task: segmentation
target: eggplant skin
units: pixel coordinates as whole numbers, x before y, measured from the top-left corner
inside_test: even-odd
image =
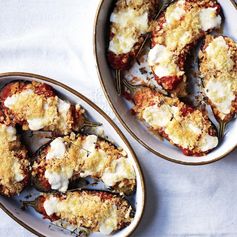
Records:
[[[45,175],[46,168],[47,164],[46,158],[50,145],[51,141],[40,148],[38,150],[35,154],[31,172],[31,182],[34,187],[39,191],[44,192],[58,191],[51,188],[51,185]],[[124,178],[112,186],[108,186],[109,189],[119,193],[122,193],[126,195],[131,195],[135,192],[136,188],[136,179],[128,179]],[[110,156],[114,156],[114,160],[118,159],[121,155],[121,153],[115,145],[103,139],[98,137],[97,144],[105,144],[106,146],[104,151]],[[79,183],[80,180],[83,181],[85,176],[82,176],[81,173],[83,173],[83,168],[80,168],[82,172],[75,172],[76,167],[74,167],[73,175],[69,180],[69,187],[74,189],[74,185]],[[75,138],[71,138],[70,136],[59,137],[67,140],[69,137],[69,144],[74,142],[79,138],[84,139],[88,135],[77,134]],[[95,176],[91,175],[89,176],[97,180],[101,180],[103,178],[100,176]],[[114,153],[109,153],[108,149],[109,150],[114,150]],[[99,149],[103,149],[102,145]],[[80,186],[84,187],[81,183]]]
[[[77,226],[84,227],[91,231],[99,231],[99,220],[97,219],[97,215],[93,216],[90,216],[94,214],[94,207],[98,208],[98,205],[93,206],[95,203],[95,199],[97,202],[101,202],[101,206],[116,207],[118,220],[117,226],[113,231],[122,229],[130,224],[134,217],[135,211],[131,204],[122,196],[105,191],[95,190],[83,190],[79,191],[68,192],[65,194],[56,193],[54,194],[43,194],[38,197],[33,201],[25,202],[26,206],[28,205],[33,207],[38,213],[42,214],[44,218],[48,219],[51,221],[61,220],[65,221],[70,224]],[[75,205],[75,201],[75,200],[79,200],[82,206],[83,213],[79,212],[77,217],[74,211],[79,211],[76,208],[80,208],[80,206],[75,206],[75,209],[75,210],[66,211],[64,210],[62,214],[60,211],[54,213],[48,216],[44,206],[45,202],[51,198],[57,198],[58,202],[63,202],[59,205],[67,204],[65,205]],[[85,211],[83,203],[86,203],[85,205],[89,205],[88,212]],[[96,212],[101,210],[96,210]],[[82,204],[81,201],[84,201]],[[90,213],[91,210],[93,213]]]
[[[47,180],[48,179],[43,179],[45,178],[38,175],[34,176],[31,176],[31,182],[35,189],[36,188],[38,191],[48,193],[46,192],[51,192],[54,190],[52,190],[50,185]]]
[[[38,168],[36,174],[33,174],[33,170],[32,168],[31,178],[31,182],[32,186],[38,190],[38,191],[43,192],[49,192],[54,191],[51,189],[51,185],[48,182],[46,178],[44,177],[45,167],[40,167],[42,168]],[[38,162],[42,156],[46,156],[49,144],[51,143],[49,142],[47,143],[38,149],[35,153],[34,158],[34,162]]]

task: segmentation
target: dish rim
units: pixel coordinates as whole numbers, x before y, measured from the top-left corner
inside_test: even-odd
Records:
[[[105,112],[101,109],[93,102],[85,96],[79,92],[75,90],[63,83],[54,79],[44,76],[38,74],[23,72],[7,72],[3,73],[0,73],[0,80],[5,77],[12,77],[16,76],[30,78],[28,79],[33,79],[35,78],[43,81],[47,83],[48,82],[60,87],[64,89],[78,97],[78,98],[82,100],[89,105],[107,120],[109,123],[118,134],[125,144],[130,152],[135,163],[141,180],[141,191],[142,195],[141,200],[141,212],[134,226],[124,237],[128,237],[129,236],[136,230],[140,223],[144,214],[144,212],[146,201],[146,191],[144,175],[141,166],[137,157],[132,147],[129,142],[125,136],[119,128]],[[17,217],[3,205],[1,201],[0,202],[0,209],[2,209],[6,214],[23,227],[32,233],[40,237],[47,237],[31,227],[28,224],[21,220]]]
[[[99,62],[97,46],[97,26],[99,15],[102,9],[102,6],[105,1],[106,0],[100,0],[100,1],[97,8],[96,14],[94,19],[93,38],[93,52],[96,63],[97,74],[99,78],[100,84],[104,93],[105,96],[111,108],[115,114],[119,121],[132,137],[144,147],[149,151],[156,155],[158,157],[177,164],[191,166],[198,166],[210,164],[220,160],[224,158],[232,152],[237,148],[237,144],[229,150],[222,155],[217,157],[217,158],[207,161],[193,162],[176,160],[171,157],[169,157],[158,152],[152,148],[138,137],[129,127],[120,115],[117,110],[115,106],[114,106],[105,86],[103,79],[102,73],[98,62]],[[235,8],[237,11],[237,3],[233,0],[229,0]]]

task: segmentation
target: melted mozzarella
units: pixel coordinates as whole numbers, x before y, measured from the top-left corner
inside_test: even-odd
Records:
[[[115,53],[116,54],[125,54],[129,52],[137,41],[137,39],[135,38],[130,37],[126,37],[122,35],[117,35],[117,36],[113,38],[110,42],[109,46],[109,50]]]
[[[148,62],[150,66],[153,66],[164,61],[169,61],[172,57],[173,56],[172,54],[165,46],[157,44],[149,51],[148,58]]]
[[[148,14],[146,11],[144,14],[140,15],[137,14],[137,11],[131,8],[127,8],[122,11],[119,11],[115,13],[112,13],[110,20],[112,23],[116,24],[116,28],[118,28],[117,32],[112,32],[115,34],[114,35],[111,41],[110,40],[109,50],[115,53],[116,54],[124,54],[130,52],[133,47],[138,40],[141,34],[147,33],[148,29]]]
[[[191,40],[192,39],[192,35],[191,31],[187,31],[183,33],[183,34],[179,39],[179,43],[182,48],[186,46]]]
[[[202,132],[202,131],[199,127],[194,124],[195,123],[190,122],[188,125],[189,129],[196,134],[201,134]]]
[[[11,109],[17,102],[21,96],[26,97],[24,96],[30,95],[34,93],[33,90],[29,89],[27,90],[25,90],[20,93],[12,95],[12,96],[6,98],[6,101],[5,99],[4,104],[6,107]]]
[[[128,159],[122,157],[122,158],[115,160],[112,162],[111,167],[105,169],[104,174],[103,172],[102,178],[103,182],[108,186],[113,186],[118,182],[124,179],[135,179],[135,172],[131,164],[130,164]]]
[[[97,140],[97,136],[95,135],[90,135],[88,136],[87,136],[82,146],[83,149],[90,152],[93,152],[95,149],[96,144]]]
[[[108,158],[106,152],[102,150],[93,150],[95,151],[91,152],[89,156],[86,155],[86,152],[83,158],[85,163],[84,162],[86,169],[85,167],[84,173],[80,173],[81,177],[86,177],[92,175],[92,176],[98,174],[96,173],[101,173],[105,169]]]
[[[172,114],[171,107],[168,105],[163,105],[159,107],[156,105],[145,108],[143,113],[143,117],[146,122],[154,128],[165,127],[169,122],[172,118],[173,115]]]
[[[166,47],[158,44],[150,50],[148,56],[148,61],[149,65],[154,67],[154,72],[157,76],[161,78],[167,76],[181,75],[184,73],[182,72],[181,72],[175,63],[173,57],[174,56],[172,52]]]
[[[18,96],[14,95],[10,97],[7,97],[5,101],[4,100],[4,104],[7,108],[11,108],[17,101],[17,97]]]
[[[71,105],[69,104],[71,103],[68,103],[58,98],[58,103],[57,105],[58,111],[60,118],[60,124],[63,129],[66,129],[67,128],[68,114],[70,110]]]
[[[175,144],[178,145],[182,145],[183,148],[187,148],[189,144],[187,143],[187,139],[184,139],[179,136],[179,134],[177,134],[175,130],[171,129],[169,128],[171,127],[168,127],[164,130],[165,132],[168,136],[171,141]]]
[[[60,99],[58,99],[58,105],[57,105],[59,113],[63,114],[67,114],[70,108],[70,103],[68,103]]]
[[[12,168],[14,175],[15,182],[21,182],[24,178],[24,174],[23,176],[22,171],[20,163],[17,161],[16,160],[13,164]]]
[[[71,178],[73,174],[73,170],[71,169],[67,169],[69,170],[63,170],[59,173],[60,172],[51,172],[47,170],[45,172],[45,176],[48,180],[49,184],[50,184],[52,189],[55,190],[59,190],[61,192],[66,192],[68,188],[69,180]]]
[[[46,156],[46,160],[48,160],[54,158],[59,158],[59,159],[64,157],[64,155],[66,152],[66,147],[62,138],[57,138],[55,139],[50,143],[50,147],[49,151]]]
[[[224,70],[230,71],[232,70],[234,66],[234,62],[231,58],[230,54],[228,50],[228,46],[225,40],[222,36],[218,36],[220,37],[215,38],[208,46],[206,49],[207,56],[211,62],[215,65],[216,69],[221,71]]]
[[[48,121],[47,117],[45,116],[43,117],[28,119],[27,120],[29,127],[31,130],[35,131],[39,130],[43,128],[47,125]],[[44,107],[44,111],[48,111],[46,110],[50,107],[49,106],[46,102],[43,107]]]
[[[45,200],[43,206],[45,210],[47,215],[50,216],[53,214],[58,212],[58,206],[59,202],[58,198],[51,196],[51,197]]]
[[[111,234],[113,231],[113,230],[117,229],[118,221],[117,212],[117,208],[114,204],[112,209],[111,209],[109,217],[107,217],[101,224],[100,222],[100,226],[99,231],[104,234],[107,235]]]
[[[70,109],[70,104],[56,97],[54,98],[48,98],[47,101],[43,100],[40,96],[36,95],[33,90],[29,89],[23,91],[19,93],[6,98],[4,105],[8,108],[14,111],[18,111],[18,113],[22,113],[23,118],[27,120],[30,130],[34,131],[39,130],[45,127],[45,126],[56,125],[62,130],[67,129],[67,122],[68,112]],[[54,100],[57,100],[57,105],[54,104]],[[29,110],[24,109],[29,105]],[[37,112],[34,114],[34,110]]]
[[[131,8],[128,8],[111,14],[110,21],[119,25],[119,27],[124,28],[131,26],[135,27],[141,30],[144,34],[148,27],[148,14],[146,11],[144,14],[140,15],[137,14],[137,11]]]
[[[96,197],[89,197],[88,200],[84,199],[83,201],[83,197],[72,197],[66,200],[60,200],[58,197],[51,196],[45,200],[43,204],[44,210],[49,217],[55,213],[62,213],[62,215],[72,218],[76,216],[86,217],[84,221],[90,224],[93,219],[91,212],[90,214],[91,209],[95,208],[99,213],[100,211],[101,216],[95,216],[95,219],[100,219],[98,224],[100,232],[106,235],[108,235],[112,232],[118,228],[118,210],[116,205],[112,205],[109,210],[105,213],[100,210],[100,203],[100,198]],[[72,225],[69,225],[66,221],[66,228],[74,230],[76,226]],[[126,215],[130,215],[131,210],[129,209]],[[80,227],[78,221],[78,227],[82,228]],[[89,219],[87,221],[87,215]],[[89,213],[86,212],[89,211]]]
[[[8,134],[8,140],[11,141],[15,141],[16,139],[16,129],[14,127],[10,126],[9,125],[6,129]]]
[[[45,125],[45,123],[44,118],[32,118],[34,119],[29,119],[27,120],[29,127],[32,131],[36,131],[42,129]]]
[[[231,86],[232,88],[231,82],[227,80],[223,81],[217,81],[214,79],[210,80],[209,80],[205,88],[205,91],[207,96],[217,108],[221,113],[226,114],[230,113],[231,109],[232,102],[235,98],[235,96],[233,92]]]
[[[205,152],[214,148],[218,145],[218,138],[215,136],[211,136],[207,134],[203,139],[202,142],[201,147],[201,151]]]
[[[220,27],[221,22],[221,18],[220,15],[216,15],[216,8],[205,8],[201,10],[199,14],[202,30],[206,31],[211,29]]]
[[[182,1],[178,1],[176,5],[177,5],[173,10],[173,7],[169,7],[166,12],[165,16],[166,18],[166,22],[169,24],[167,25],[171,25],[175,22],[179,20],[185,15],[185,11],[183,7],[184,7],[185,1],[184,1],[180,0]]]
[[[10,126],[6,126],[5,124],[1,124],[0,129],[0,133],[3,134],[4,134],[4,139],[7,139],[8,142],[11,142],[16,140],[17,138],[16,133],[16,129],[14,127]]]

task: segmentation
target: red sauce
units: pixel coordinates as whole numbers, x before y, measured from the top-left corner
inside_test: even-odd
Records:
[[[159,79],[157,79],[158,78],[156,75],[156,78],[157,80],[160,85],[161,83],[163,87],[168,90],[174,90],[183,79],[183,77],[173,76],[169,76],[163,77]]]
[[[41,184],[44,189],[49,190],[51,189],[51,186],[46,178],[43,178],[39,181],[41,181]]]
[[[156,95],[156,93],[148,88],[146,88],[148,89],[144,88],[140,90],[137,90],[133,96],[134,103],[138,106],[143,104],[144,101],[146,101]]]
[[[2,101],[5,101],[5,99],[13,94],[11,90],[12,88],[12,83],[11,83],[7,85],[1,90],[0,96]]]
[[[182,147],[177,144],[174,145],[177,146],[179,148],[180,148],[184,155],[189,156],[197,156],[197,157],[201,156],[205,154],[204,152],[196,152],[192,150],[185,148]],[[162,128],[158,130],[159,134],[163,137],[169,141],[173,144],[171,139],[169,138],[168,134],[166,134],[164,130]],[[192,107],[187,107],[190,108]]]
[[[205,154],[201,152],[194,152],[194,151],[183,148],[180,147],[180,148],[182,151],[184,155],[189,156],[195,156],[199,157]]]
[[[44,175],[45,173],[45,168],[43,167],[38,167],[39,173],[37,175],[36,179],[40,180],[38,181],[40,186],[42,189],[50,191],[51,190],[51,186],[48,181],[45,177]]]
[[[179,52],[177,64],[180,69],[180,70],[184,70],[186,60],[187,56],[190,51],[195,45],[198,40],[205,35],[206,32],[202,31],[204,32],[200,32],[200,35],[191,43],[186,45],[180,54]],[[179,84],[183,79],[183,75],[182,77],[176,77],[174,76],[170,77],[166,77],[160,78],[155,75],[155,77],[158,83],[159,84],[163,86],[163,88],[169,91],[176,89]],[[160,16],[158,20],[157,19],[155,28],[152,33],[152,47],[153,47],[157,44],[156,39],[157,37],[162,35],[161,31],[163,30],[165,21],[166,23],[165,15],[164,11]],[[221,11],[221,6],[215,1],[205,1],[191,0],[187,0],[186,2],[192,5],[193,4],[200,6],[198,7],[206,8],[211,7],[216,8],[216,11],[218,15]]]
[[[24,171],[27,172],[25,178],[20,182],[22,183],[24,187],[28,184],[30,179],[30,175],[29,175],[28,171]]]
[[[94,194],[98,196],[99,195],[102,201],[109,200],[113,198],[113,195],[107,192],[98,192]]]
[[[50,97],[55,96],[55,92],[53,90],[49,85],[45,84],[40,84],[36,86],[35,85],[35,89],[34,92],[38,95],[44,95],[46,97]]]
[[[45,212],[44,206],[43,206],[46,199],[44,196],[40,196],[36,201],[36,207],[35,207],[38,212],[46,216],[47,216],[46,211]]]
[[[184,117],[191,113],[192,113],[196,110],[190,106],[183,106],[181,109],[182,116],[184,116]]]

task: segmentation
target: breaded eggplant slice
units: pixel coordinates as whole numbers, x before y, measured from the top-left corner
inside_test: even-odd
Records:
[[[133,109],[139,119],[146,122],[151,130],[158,133],[165,138],[172,144],[180,148],[185,155],[191,156],[202,156],[208,153],[218,145],[218,139],[216,135],[216,130],[208,118],[207,112],[197,109],[195,109],[185,104],[178,99],[165,96],[149,88],[141,88],[135,92],[133,98],[135,105]]]
[[[221,24],[220,5],[214,0],[178,0],[167,8],[154,24],[152,34],[152,48],[149,53],[148,58],[148,62],[154,74],[155,78],[160,85],[169,92],[182,97],[186,95],[186,82],[185,67],[186,59],[190,51],[201,37],[215,28],[219,28]]]
[[[50,131],[60,134],[67,134],[73,131],[79,131],[85,122],[84,110],[78,106],[73,105],[59,98],[51,87],[47,84],[36,82],[15,81],[6,85],[0,92],[0,98],[3,110],[6,116],[6,122],[21,125],[23,130],[30,130],[35,131],[39,130]]]
[[[30,164],[28,159],[27,152],[26,148],[21,144],[19,136],[16,133],[16,129],[12,126],[8,126],[0,122],[0,155],[1,153],[0,160],[0,194],[8,197],[13,196],[20,193],[27,185],[29,181],[29,170]]]
[[[135,172],[132,165],[129,160],[125,151],[117,148],[117,147],[109,142],[94,135],[79,135],[71,134],[70,136],[60,137],[55,139],[47,145],[42,147],[38,153],[32,169],[32,178],[34,185],[38,190],[46,192],[53,190],[57,190],[63,192],[67,191],[69,183],[82,178],[90,176],[94,178],[102,180],[105,184],[107,186],[120,193],[130,194],[134,191],[136,184]]]
[[[60,220],[65,221],[76,228],[82,227],[87,229],[92,232],[100,232],[104,234],[108,234],[126,227],[132,222],[134,215],[134,211],[132,207],[127,200],[118,195],[103,191],[89,190],[69,192],[65,194],[44,194],[38,197],[35,201],[28,203],[28,205],[33,206],[35,210],[51,221],[55,221]],[[27,201],[25,204],[27,205]]]
[[[156,13],[159,0],[132,0],[126,1],[122,0],[118,0],[112,13],[110,17],[110,39],[108,51],[108,60],[112,68],[116,70],[126,70],[130,68],[131,63],[135,58],[140,48],[144,41],[146,35],[150,30],[150,24]]]
[[[237,111],[237,43],[231,39],[227,37],[223,36],[218,36],[216,37],[209,35],[205,39],[204,44],[199,54],[200,64],[200,68],[201,76],[203,81],[204,91],[208,99],[208,103],[211,105],[214,114],[218,121],[229,122],[235,115]]]

